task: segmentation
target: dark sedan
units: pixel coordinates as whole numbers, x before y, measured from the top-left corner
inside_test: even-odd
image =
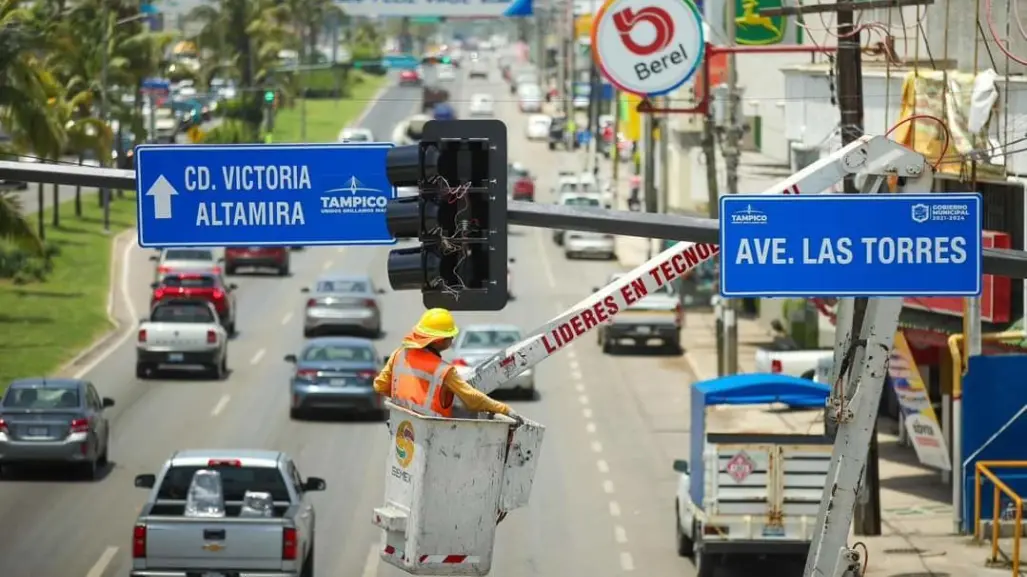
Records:
[[[299,354],[286,355],[285,360],[295,365],[295,371],[290,382],[290,417],[299,420],[313,411],[326,410],[351,412],[372,415],[377,418],[383,418],[383,401],[373,388],[373,382],[381,367],[381,357],[370,340],[356,337],[323,337],[308,340]]]
[[[0,474],[13,465],[43,463],[72,465],[89,479],[96,479],[100,469],[108,463],[110,430],[106,409],[114,405],[113,399],[100,396],[92,383],[78,379],[29,378],[15,381],[9,386],[0,406]]]

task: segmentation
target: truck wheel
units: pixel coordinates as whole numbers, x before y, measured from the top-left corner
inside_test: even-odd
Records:
[[[605,337],[602,341],[601,346],[602,353],[607,354],[613,354],[615,346],[613,341],[609,337]]]
[[[137,362],[136,365],[136,378],[142,380],[148,379],[150,375],[149,368],[145,363]]]
[[[226,334],[230,337],[235,336],[236,332],[236,324],[234,320],[225,325]]]
[[[681,527],[680,513],[678,513],[678,504],[675,500],[676,523],[675,527],[677,552],[680,557],[691,558],[694,556],[694,541],[686,535]]]
[[[713,577],[715,570],[714,560],[711,556],[706,554],[701,550],[694,553],[693,562],[695,569],[696,577]]]
[[[226,265],[225,270],[226,275],[235,275],[237,271],[236,267],[232,265]]]
[[[683,349],[680,341],[680,337],[675,338],[667,341],[666,346],[669,353],[675,355],[679,355],[683,353]]]
[[[226,379],[228,371],[227,364],[227,352],[216,365],[212,369],[212,374],[215,379],[220,381]]]
[[[555,150],[556,148],[556,144],[552,142],[549,142],[548,145],[549,150]]]
[[[278,276],[289,276],[290,272],[290,268],[288,264],[286,264],[278,269]]]

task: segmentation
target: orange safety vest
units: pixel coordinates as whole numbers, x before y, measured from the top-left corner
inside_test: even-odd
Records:
[[[442,385],[446,375],[452,367],[436,354],[423,348],[404,348],[398,350],[394,357],[392,372],[392,399],[412,410],[426,415],[448,418],[452,418],[454,398],[454,394]]]

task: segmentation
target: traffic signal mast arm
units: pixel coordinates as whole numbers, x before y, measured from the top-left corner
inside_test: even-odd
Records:
[[[804,577],[842,577],[847,574],[858,574],[866,560],[846,544],[872,434],[892,343],[902,305],[900,298],[869,299],[865,307],[857,307],[854,299],[841,299],[832,389],[829,415],[838,425],[829,474],[818,511],[818,530],[812,539]],[[516,344],[479,365],[469,383],[486,393],[563,349],[625,309],[719,253],[719,246],[712,243],[683,241],[666,250],[570,308]],[[849,175],[862,175],[864,192],[877,192],[887,176],[898,176],[900,192],[930,192],[934,173],[923,156],[877,135],[860,139],[790,177],[763,194],[819,193],[831,188]]]

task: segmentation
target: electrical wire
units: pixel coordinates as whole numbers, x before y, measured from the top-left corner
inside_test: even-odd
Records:
[[[886,137],[890,135],[898,128],[908,123],[912,123],[918,120],[929,120],[934,122],[941,128],[944,133],[943,147],[938,159],[933,166],[936,171],[941,164],[940,161],[948,151],[951,143],[951,133],[949,128],[944,120],[936,116],[927,114],[912,114],[894,124],[884,135]],[[915,126],[910,128],[915,132]]]
[[[994,42],[999,51],[1003,53],[1008,59],[1019,64],[1027,66],[1027,59],[1019,57],[1012,53],[1008,46],[1009,42],[1008,38],[1004,41],[1000,40],[993,13],[992,0],[984,0],[985,20]],[[1021,32],[1024,30],[1021,26]]]

